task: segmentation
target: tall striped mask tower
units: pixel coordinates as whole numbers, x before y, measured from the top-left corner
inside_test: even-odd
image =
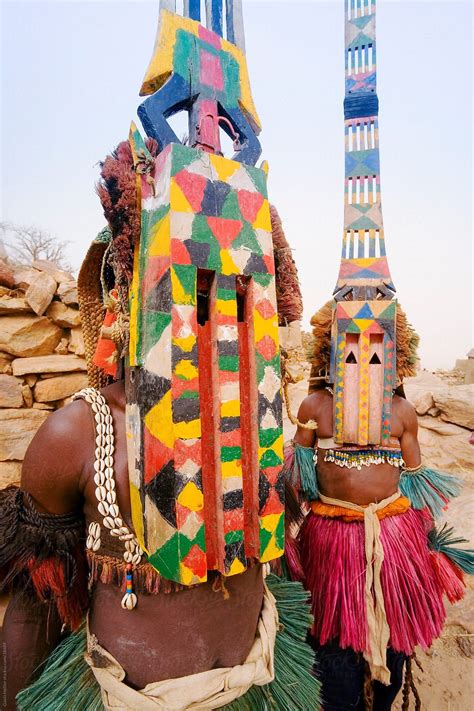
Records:
[[[284,502],[282,464],[282,406],[274,259],[265,169],[254,167],[260,153],[260,124],[251,93],[245,54],[241,0],[184,1],[183,15],[177,14],[174,0],[162,0],[155,49],[140,92],[147,97],[137,111],[147,134],[158,142],[161,152],[154,160],[134,123],[129,135],[136,169],[141,216],[141,238],[136,250],[130,300],[130,340],[127,388],[127,429],[133,525],[150,564],[164,577],[188,586],[206,581],[209,569],[231,576],[243,572],[253,559],[264,563],[282,555],[284,544]],[[189,116],[188,139],[181,143],[166,119],[184,109]],[[228,160],[221,152],[221,129],[234,141],[235,156]]]
[[[345,0],[345,91],[344,108],[345,130],[345,192],[343,245],[338,279],[334,294],[335,301],[332,330],[330,379],[334,386],[334,438],[337,443],[352,443],[360,445],[387,443],[390,437],[392,396],[396,381],[396,355],[395,351],[396,301],[386,255],[381,205],[378,114],[378,99],[376,91],[376,0]]]

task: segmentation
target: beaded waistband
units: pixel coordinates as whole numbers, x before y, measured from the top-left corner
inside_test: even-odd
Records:
[[[396,467],[402,466],[403,462],[401,450],[378,448],[376,449],[357,449],[351,450],[345,449],[341,450],[337,449],[330,449],[324,450],[324,461],[333,463],[340,467],[355,468],[361,470],[362,466],[368,466],[380,464],[389,464]]]

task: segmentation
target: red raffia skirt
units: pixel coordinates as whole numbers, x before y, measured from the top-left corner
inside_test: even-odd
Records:
[[[367,615],[364,594],[366,564],[364,542],[364,521],[348,521],[346,517],[324,516],[310,511],[299,534],[299,546],[306,587],[312,593],[312,610],[314,617],[313,635],[321,645],[335,639],[341,648],[349,647],[358,652],[366,652],[368,645]],[[443,588],[436,574],[435,562],[428,547],[427,534],[432,525],[429,513],[408,508],[404,513],[380,517],[382,543],[384,551],[381,578],[387,620],[390,630],[390,646],[396,651],[411,655],[418,644],[425,650],[441,632],[446,615],[443,599]]]

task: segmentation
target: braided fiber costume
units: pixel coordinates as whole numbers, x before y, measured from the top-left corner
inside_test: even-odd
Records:
[[[445,618],[444,595],[453,603],[464,595],[464,573],[473,573],[473,552],[459,549],[450,529],[436,529],[435,520],[459,491],[459,479],[419,463],[415,413],[401,396],[403,378],[415,374],[417,337],[394,297],[395,292],[387,262],[381,210],[376,75],[375,0],[366,4],[345,0],[345,49],[346,93],[344,103],[346,162],[344,230],[341,264],[334,296],[313,318],[313,344],[308,355],[312,365],[309,393],[297,417],[301,420],[295,439],[285,449],[287,479],[308,503],[308,513],[289,561],[295,578],[303,580],[311,593],[313,614],[312,643],[317,653],[324,705],[327,710],[358,708],[389,709],[402,683],[403,666],[418,644],[426,650],[441,632]],[[329,490],[350,491],[363,505],[327,495]],[[318,421],[318,429],[308,434],[307,418]],[[404,460],[404,446],[410,457],[410,466]],[[365,668],[372,683],[364,684]],[[383,493],[364,494],[364,489]],[[410,670],[405,683],[410,684]]]
[[[307,594],[300,583],[282,579],[269,569],[281,572],[285,538],[281,379],[278,327],[294,329],[302,310],[296,271],[276,210],[268,205],[265,164],[257,169],[259,122],[251,95],[244,49],[240,0],[227,1],[226,33],[223,37],[222,2],[207,2],[207,27],[200,19],[200,3],[185,3],[183,18],[173,12],[175,4],[163,0],[155,50],[140,93],[148,96],[137,111],[148,136],[145,140],[133,123],[128,138],[103,162],[98,190],[108,224],[92,243],[80,272],[78,287],[90,386],[74,396],[88,405],[94,428],[94,455],[83,493],[84,511],[63,515],[40,513],[28,492],[12,488],[0,493],[2,582],[42,601],[68,630],[29,686],[17,695],[18,709],[205,709],[318,709],[318,683],[312,672],[315,655],[305,640],[312,621]],[[252,643],[237,665],[209,665],[197,673],[175,675],[143,685],[128,683],[128,672],[95,631],[111,588],[120,588],[121,604],[108,612],[113,633],[122,640],[130,618],[139,627],[154,600],[188,600],[216,600],[216,611],[230,607],[225,620],[236,618],[237,603],[250,620],[257,590],[262,590]],[[126,445],[131,524],[121,486],[117,401],[107,399],[124,380]],[[165,119],[184,107],[191,117],[188,146],[180,143]],[[194,643],[192,614],[172,635],[184,647]],[[219,127],[234,138],[235,159],[224,158],[220,150]],[[139,653],[150,667],[147,644],[141,643]],[[242,628],[232,636],[236,649],[241,649]],[[167,622],[151,612],[149,627]],[[247,599],[238,600],[241,589],[250,590]],[[245,575],[254,587],[239,585]],[[218,616],[211,620],[219,635]]]

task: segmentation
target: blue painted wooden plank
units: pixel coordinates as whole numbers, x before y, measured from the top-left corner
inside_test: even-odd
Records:
[[[233,0],[233,27],[234,33],[235,43],[245,54],[245,39],[244,26],[242,4],[242,0]]]
[[[226,28],[227,40],[235,45],[234,20],[234,4],[233,0],[226,0]]]
[[[184,0],[184,15],[194,20],[199,21],[201,20],[201,4],[200,0]]]
[[[212,0],[212,20],[211,27],[212,31],[222,36],[223,32],[223,9],[222,5],[224,0]]]

